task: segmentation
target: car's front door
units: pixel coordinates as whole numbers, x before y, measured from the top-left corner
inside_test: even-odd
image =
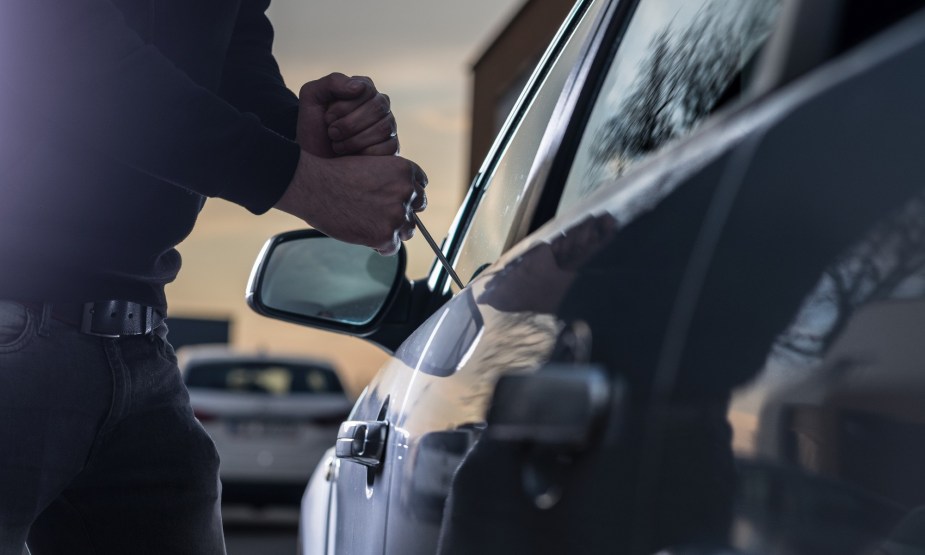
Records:
[[[818,71],[789,89],[732,111],[622,177],[604,180],[598,193],[571,206],[469,286],[485,324],[451,376],[426,378],[419,387],[421,414],[446,414],[453,405],[467,418],[478,417],[493,377],[551,357],[603,362],[623,392],[584,450],[556,451],[541,443],[515,443],[486,431],[453,476],[439,553],[725,553],[731,541],[743,553],[855,554],[920,552],[922,548],[925,486],[921,477],[923,427],[920,329],[923,321],[923,166],[918,152],[925,126],[919,106],[923,86],[905,81],[925,54],[922,15],[891,43],[883,41]],[[601,159],[622,163],[625,143],[617,140]],[[765,378],[739,390],[757,375]],[[457,389],[444,385],[469,380]]]
[[[770,31],[777,3],[772,0],[744,4],[714,0],[665,2],[658,0],[643,0],[629,10],[626,3],[593,3],[584,16],[547,77],[548,90],[542,87],[503,152],[490,168],[476,209],[451,257],[463,281],[473,280],[403,343],[381,376],[402,375],[408,385],[388,411],[392,434],[385,463],[391,480],[386,543],[388,553],[434,553],[442,529],[446,532],[444,508],[457,468],[484,428],[486,409],[498,377],[506,373],[531,371],[553,359],[576,360],[587,347],[579,325],[563,313],[563,303],[579,276],[578,269],[615,238],[617,229],[645,215],[645,202],[657,204],[671,192],[665,181],[700,171],[715,171],[725,163],[722,155],[742,138],[742,128],[728,125],[684,151],[642,170],[642,161],[663,152],[665,147],[694,132],[702,121],[741,90],[740,79]],[[573,124],[581,130],[558,150],[575,159],[570,177],[559,182],[530,180],[557,152],[540,148]],[[557,197],[558,217],[541,231],[504,254],[531,226],[527,199],[539,199],[548,187]],[[695,187],[682,195],[690,202],[672,213],[679,221],[692,214],[691,226],[702,216],[710,196]],[[577,109],[571,121],[553,118],[554,106],[587,91],[588,114]],[[656,108],[645,104],[654,93],[671,106],[672,117],[651,128],[643,125]],[[704,80],[689,64],[713,62],[717,71]],[[577,59],[600,18],[604,20],[585,60]],[[671,251],[677,261],[687,261],[688,242]],[[620,193],[632,183],[636,188],[632,201],[623,202]],[[670,82],[651,82],[654,69],[664,70]],[[588,75],[587,68],[598,66],[604,58],[603,75]],[[703,47],[697,56],[686,55],[696,42]],[[578,89],[566,89],[567,76],[585,76],[568,83]],[[659,246],[640,241],[640,251]],[[679,39],[667,39],[676,26]],[[598,193],[600,204],[586,198]],[[735,56],[726,50],[734,43]]]

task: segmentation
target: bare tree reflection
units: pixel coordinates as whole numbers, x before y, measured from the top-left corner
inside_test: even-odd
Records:
[[[772,353],[775,357],[786,357],[802,364],[809,360],[820,359],[843,330],[853,312],[863,304],[890,299],[925,297],[925,193],[915,197],[893,216],[880,224],[860,243],[836,261],[822,276],[814,291],[804,302],[793,324],[779,338]]]
[[[778,2],[774,0],[758,0],[746,2],[716,0],[706,5],[683,29],[677,29],[674,21],[655,35],[650,44],[648,53],[641,63],[634,81],[615,114],[599,130],[593,154],[592,172],[607,172],[614,177],[622,175],[631,164],[645,154],[688,132],[707,115],[716,109],[724,95],[736,86],[736,79],[744,66],[767,37]],[[592,178],[586,182],[592,184],[600,181]]]

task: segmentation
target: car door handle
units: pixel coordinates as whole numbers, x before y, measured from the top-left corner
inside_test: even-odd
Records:
[[[385,448],[388,431],[388,423],[384,421],[345,421],[340,425],[335,448],[335,455],[339,458],[358,463],[368,467],[375,468],[381,465]]]
[[[488,413],[486,433],[491,438],[502,441],[528,444],[571,451],[592,447],[605,440],[596,432],[603,424],[611,404],[623,405],[624,390],[621,382],[610,379],[604,367],[588,364],[560,364],[552,363],[531,374],[514,374],[502,376],[498,381]]]

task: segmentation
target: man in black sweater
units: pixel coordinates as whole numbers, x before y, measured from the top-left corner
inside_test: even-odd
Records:
[[[0,555],[18,554],[27,538],[34,553],[223,553],[215,450],[192,415],[171,348],[164,340],[165,285],[175,278],[181,262],[175,246],[189,234],[206,197],[223,197],[259,215],[274,207],[296,216],[333,237],[391,254],[413,233],[411,211],[424,210],[426,177],[417,165],[397,156],[396,126],[387,101],[369,79],[333,74],[303,86],[298,98],[285,87],[271,52],[273,30],[264,13],[270,0],[2,0],[0,14]]]

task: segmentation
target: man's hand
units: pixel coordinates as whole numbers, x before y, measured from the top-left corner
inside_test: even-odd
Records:
[[[343,155],[395,155],[398,151],[397,124],[392,114],[389,97],[379,92],[369,77],[351,77],[338,73],[333,73],[323,78],[307,83],[300,89],[297,139],[302,149],[312,155],[327,158]]]
[[[411,211],[422,211],[426,206],[425,188],[427,179],[423,171],[411,161],[395,156],[398,152],[397,126],[387,96],[379,92],[368,77],[350,77],[336,72],[326,77],[305,84],[300,91],[297,139],[302,149],[299,165],[291,183],[275,207],[300,218],[331,237],[347,242],[369,246],[385,255],[397,253],[401,240],[409,240],[415,232]]]
[[[295,174],[286,191],[275,207],[302,219],[315,228],[334,238],[351,243],[369,246],[386,256],[397,253],[401,241],[410,239],[415,230],[411,211],[419,212],[426,208],[424,189],[428,178],[415,163],[397,156],[350,156],[338,158],[320,158],[303,150]]]

